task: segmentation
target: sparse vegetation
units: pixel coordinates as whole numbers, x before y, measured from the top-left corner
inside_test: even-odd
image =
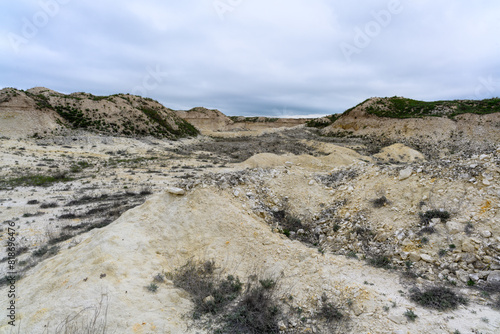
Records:
[[[384,196],[382,196],[376,199],[372,200],[373,207],[376,208],[380,208],[386,206],[388,203],[388,201],[386,197]]]
[[[365,109],[367,112],[381,117],[404,118],[409,118],[429,116],[444,116],[452,118],[460,114],[468,113],[479,114],[486,114],[500,112],[500,98],[494,98],[482,100],[464,100],[442,101],[434,101],[430,102],[414,100],[397,96],[381,99]]]
[[[404,314],[407,319],[412,322],[414,322],[417,317],[418,317],[414,312],[413,310],[407,309]]]
[[[194,304],[194,310],[191,316],[199,325],[209,329],[213,333],[221,334],[244,333],[280,333],[279,321],[293,316],[284,310],[288,308],[301,318],[304,324],[308,318],[304,317],[301,308],[290,307],[287,303],[293,301],[293,297],[289,294],[287,298],[282,298],[277,295],[278,283],[276,279],[267,277],[259,279],[257,275],[250,275],[247,283],[243,284],[238,277],[226,274],[211,261],[200,262],[188,261],[185,265],[172,272],[167,274],[167,278],[171,279],[176,287],[182,288],[189,293]],[[346,317],[342,312],[342,307],[331,301],[325,293],[321,298],[317,313],[313,317],[318,321],[331,330],[341,328],[346,324]]]
[[[382,255],[376,255],[368,258],[368,263],[373,266],[379,268],[390,269],[391,267],[391,261],[388,256]]]
[[[28,175],[10,179],[0,180],[0,189],[5,189],[14,188],[22,186],[45,187],[53,184],[59,182],[67,182],[73,180],[62,173],[61,174],[49,175]]]
[[[157,284],[153,282],[154,283],[151,283],[146,287],[149,292],[156,293],[158,289],[158,285]]]
[[[428,225],[431,221],[432,219],[437,218],[441,219],[442,222],[446,222],[450,217],[451,216],[449,212],[448,211],[440,210],[429,210],[424,213],[420,213],[419,215],[421,224],[424,225]]]
[[[432,287],[421,291],[417,288],[413,288],[410,292],[410,299],[418,304],[422,306],[439,310],[443,311],[448,310],[455,309],[461,304],[467,305],[468,301],[462,296],[458,295],[449,288],[445,287]]]

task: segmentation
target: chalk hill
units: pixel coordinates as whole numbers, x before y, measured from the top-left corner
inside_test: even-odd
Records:
[[[46,88],[37,87],[24,91],[11,88],[6,88],[0,91],[0,130],[2,135],[12,137],[19,137],[33,135],[44,135],[57,132],[67,128],[74,129],[83,129],[113,135],[138,136],[151,136],[171,139],[189,136],[195,136],[199,133],[197,129],[158,102],[148,98],[125,94],[117,94],[109,96],[97,96],[86,93],[63,94]]]

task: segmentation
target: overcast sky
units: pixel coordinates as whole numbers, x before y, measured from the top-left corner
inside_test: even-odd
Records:
[[[422,100],[486,98],[500,96],[500,1],[440,0],[380,0],[351,1],[329,0],[144,0],[140,1],[124,0],[17,0],[2,2],[0,9],[0,88],[13,87],[21,89],[42,86],[64,93],[85,91],[96,95],[129,93],[150,97],[173,109],[189,109],[196,106],[216,108],[229,115],[264,115],[271,116],[322,115],[341,112],[372,96],[401,96]]]

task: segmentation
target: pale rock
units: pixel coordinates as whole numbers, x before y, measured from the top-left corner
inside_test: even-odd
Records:
[[[479,272],[478,273],[478,277],[481,279],[487,278],[490,273],[490,271],[481,271]]]
[[[483,154],[479,156],[479,160],[481,160],[481,161],[489,158],[490,157],[486,154]]]
[[[315,184],[315,181],[314,180],[310,180],[308,184],[311,186]]]
[[[415,262],[419,261],[421,257],[420,254],[419,254],[415,252],[410,252],[409,257],[410,261]]]
[[[405,324],[407,321],[406,317],[402,315],[390,314],[387,318],[393,322],[400,325]]]
[[[493,262],[493,258],[491,256],[487,256],[487,255],[483,257],[482,256],[482,260],[481,258],[482,262],[483,262],[487,264],[491,264]]]
[[[465,283],[469,280],[469,275],[466,271],[461,269],[462,270],[457,271],[456,274],[457,278],[461,281]]]
[[[490,283],[500,283],[500,271],[492,271],[488,276],[487,282]]]
[[[475,247],[470,240],[471,239],[464,239],[462,243],[462,251],[466,252],[470,252],[471,253],[475,251]]]
[[[176,195],[184,195],[186,193],[184,189],[175,187],[168,187],[166,190],[168,193]]]
[[[449,233],[452,234],[456,234],[462,232],[464,228],[463,229],[463,224],[455,221],[449,221],[446,223],[446,227]]]
[[[233,195],[236,197],[238,197],[240,195],[240,191],[236,189],[233,191]]]
[[[400,171],[399,176],[399,180],[401,181],[407,179],[412,175],[413,171],[414,170],[410,167],[408,167]]]
[[[433,218],[431,219],[431,223],[432,225],[430,226],[434,226],[440,223],[441,223],[441,219],[439,218]]]
[[[287,327],[284,322],[285,321],[281,320],[278,322],[278,326],[281,331],[284,331],[288,328]]]
[[[212,303],[216,300],[215,299],[213,296],[210,295],[208,296],[207,297],[203,299],[203,301],[205,304]]]
[[[485,179],[483,179],[482,183],[484,184],[482,185],[489,186],[491,185],[491,182],[489,180]]]
[[[433,262],[433,260],[432,256],[431,256],[427,254],[421,254],[420,256],[422,260],[429,263]]]
[[[485,238],[487,238],[491,237],[492,234],[491,233],[489,230],[482,230],[480,233],[481,236]]]
[[[413,244],[413,242],[409,239],[407,238],[403,240],[402,245],[405,246],[409,246]]]
[[[401,251],[400,256],[402,260],[406,260],[408,258],[409,254],[408,252],[402,252]]]
[[[479,279],[479,275],[476,273],[472,273],[474,274],[469,274],[469,279],[475,282],[477,282]]]
[[[477,262],[477,257],[472,253],[465,253],[461,255],[462,261],[466,262],[467,264],[474,263],[476,260]]]

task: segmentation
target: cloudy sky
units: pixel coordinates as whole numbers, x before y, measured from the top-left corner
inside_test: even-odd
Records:
[[[216,108],[229,115],[263,115],[274,116],[321,115],[341,112],[372,96],[402,96],[422,100],[486,98],[500,96],[500,1],[440,0],[364,0],[181,0],[119,0],[18,0],[2,2],[0,13],[0,88],[11,87],[22,89],[43,86],[65,93],[86,91],[98,95],[129,93],[150,97],[173,109],[187,109],[197,106]]]

